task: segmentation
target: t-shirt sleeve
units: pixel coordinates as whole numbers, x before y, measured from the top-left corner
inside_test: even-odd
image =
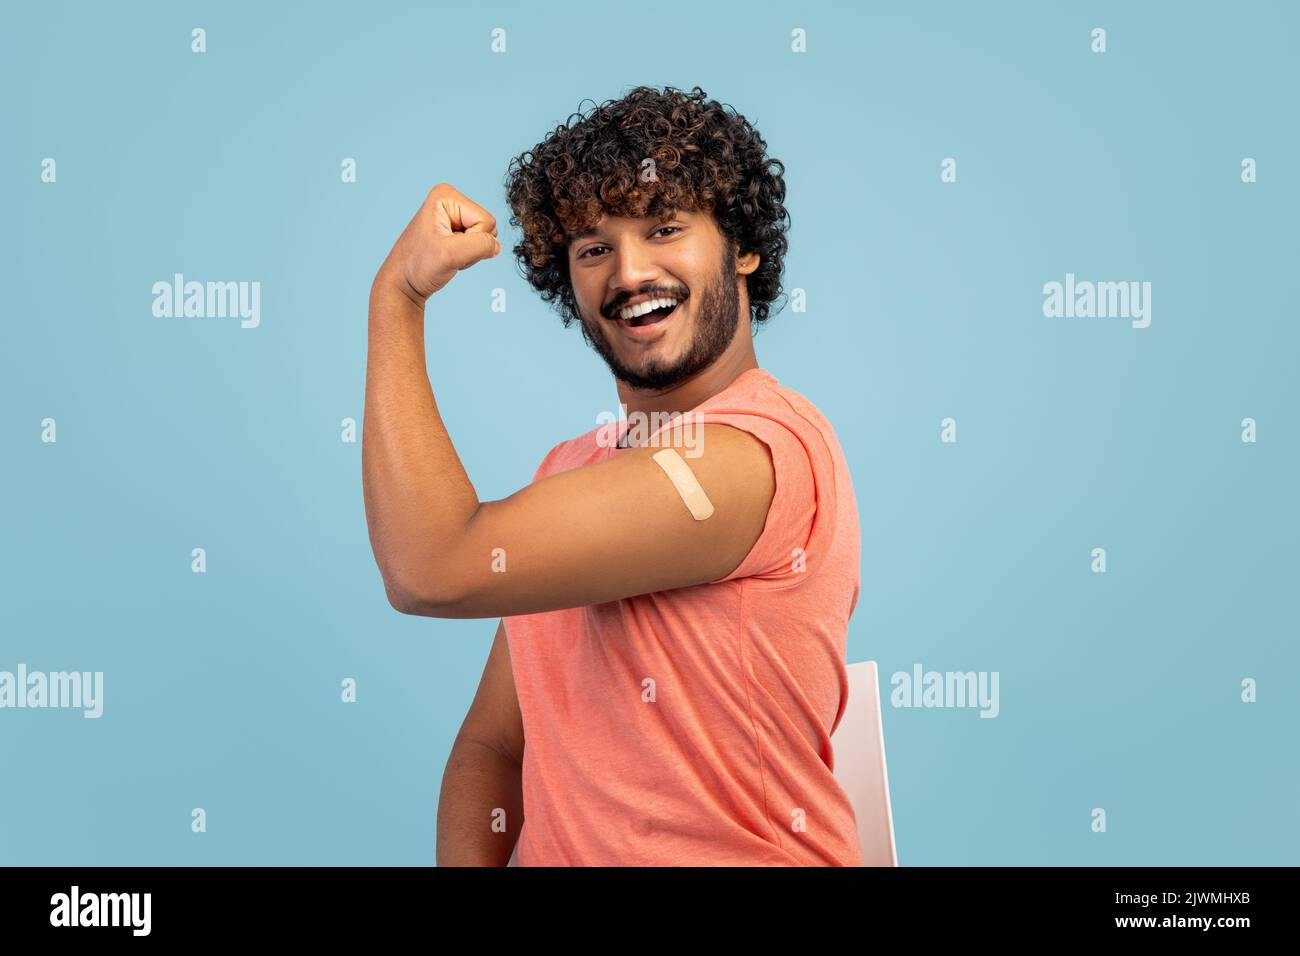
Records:
[[[551,458],[560,446],[555,444],[544,456],[535,471],[530,483],[537,483],[541,478],[549,476]]]
[[[766,415],[731,412],[703,412],[698,415],[700,422],[730,425],[754,435],[767,446],[773,464],[776,487],[763,530],[747,555],[730,574],[711,583],[716,583],[750,577],[772,580],[789,579],[803,569],[802,555],[810,537],[817,508],[818,491],[812,460],[801,438],[783,423]]]

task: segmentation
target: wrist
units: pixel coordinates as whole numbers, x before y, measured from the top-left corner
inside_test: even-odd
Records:
[[[370,300],[372,308],[378,303],[390,308],[397,307],[403,310],[412,309],[422,316],[427,301],[426,297],[421,296],[413,290],[405,279],[386,265],[381,267],[372,282],[370,293]]]

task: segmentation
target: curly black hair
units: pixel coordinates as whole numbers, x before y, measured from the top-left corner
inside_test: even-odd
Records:
[[[569,275],[568,239],[595,225],[603,213],[634,218],[653,216],[666,221],[675,210],[711,212],[732,252],[759,253],[760,265],[746,277],[753,329],[768,321],[771,304],[778,298],[790,218],[785,208],[784,163],[766,156],[767,143],[745,118],[730,107],[710,100],[698,85],[689,94],[675,88],[638,86],[620,98],[595,107],[589,114],[574,113],[539,145],[511,160],[505,183],[512,225],[522,229],[523,240],[512,248],[523,275],[547,303],[557,303],[566,329],[579,315]],[[653,178],[641,176],[647,160],[653,160]]]

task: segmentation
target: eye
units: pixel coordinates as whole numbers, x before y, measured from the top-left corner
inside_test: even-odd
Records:
[[[597,245],[588,248],[575,258],[581,259],[589,257],[595,250],[608,248],[607,246],[601,245]],[[682,231],[682,227],[674,226],[663,226],[656,229],[651,235],[655,235],[666,230]]]

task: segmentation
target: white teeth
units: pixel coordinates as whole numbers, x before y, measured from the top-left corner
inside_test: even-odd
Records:
[[[674,306],[678,304],[678,300],[671,298],[658,298],[619,310],[618,317],[622,320],[629,320],[640,316],[659,308],[671,305]]]

